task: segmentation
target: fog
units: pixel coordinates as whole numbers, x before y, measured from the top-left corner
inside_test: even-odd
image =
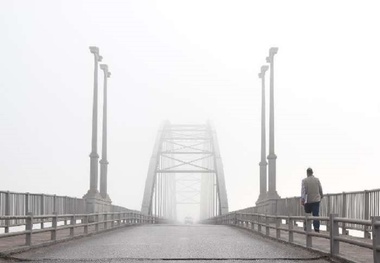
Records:
[[[82,197],[89,188],[93,83],[93,57],[88,46],[97,46],[112,74],[108,81],[108,192],[114,204],[140,210],[148,167],[158,129],[163,120],[179,124],[202,124],[211,119],[217,131],[223,163],[230,211],[253,206],[259,195],[261,84],[258,74],[271,46],[280,48],[275,60],[275,152],[277,156],[277,191],[281,197],[300,196],[301,179],[306,177],[306,167],[312,167],[327,193],[379,188],[378,164],[380,141],[380,82],[379,78],[380,44],[378,29],[380,22],[378,1],[321,1],[314,3],[307,1],[116,1],[48,1],[13,0],[0,2],[0,49],[2,53],[0,66],[0,190],[52,194]],[[102,95],[99,101],[98,153],[101,154]],[[103,91],[102,74],[99,74],[99,95]]]

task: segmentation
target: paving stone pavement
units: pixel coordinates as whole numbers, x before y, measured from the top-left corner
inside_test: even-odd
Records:
[[[101,234],[57,244],[13,255],[20,262],[114,262],[205,262],[213,261],[224,262],[274,262],[278,263],[299,262],[308,262],[325,263],[330,261],[320,254],[295,246],[275,241],[236,227],[217,225],[145,225],[123,228]]]

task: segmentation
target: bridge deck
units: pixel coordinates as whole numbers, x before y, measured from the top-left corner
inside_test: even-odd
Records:
[[[23,259],[42,260],[49,262],[70,261],[81,262],[92,260],[99,262],[129,262],[149,260],[154,259],[159,261],[169,259],[173,261],[184,260],[200,262],[213,259],[224,261],[230,261],[234,259],[255,260],[254,262],[294,262],[308,262],[311,258],[315,262],[324,263],[329,262],[318,254],[309,251],[295,246],[274,241],[241,229],[229,226],[215,225],[142,225],[144,226],[128,227],[98,235],[91,236],[84,239],[78,239],[18,254],[14,257]]]

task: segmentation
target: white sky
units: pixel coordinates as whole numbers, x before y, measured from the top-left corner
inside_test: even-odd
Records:
[[[326,193],[380,188],[378,169],[380,140],[380,82],[379,78],[380,44],[379,29],[380,21],[378,1],[193,1],[128,1],[124,0],[92,1],[56,1],[1,0],[0,5],[0,73],[0,190],[54,194],[81,197],[88,191],[91,142],[91,127],[93,84],[93,57],[87,46],[97,45],[112,74],[109,80],[108,150],[109,168],[108,191],[114,204],[140,210],[146,176],[156,134],[161,121],[167,119],[174,123],[203,123],[208,119],[213,120],[217,130],[224,165],[230,209],[234,210],[254,205],[259,192],[261,83],[257,75],[271,46],[280,47],[275,59],[275,110],[277,169],[277,191],[283,197],[299,196],[300,184],[307,167],[311,166],[322,183]]]

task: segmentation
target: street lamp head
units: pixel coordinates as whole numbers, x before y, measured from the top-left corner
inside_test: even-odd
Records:
[[[98,57],[98,61],[101,62],[103,58],[103,57],[99,55]]]
[[[111,76],[111,72],[109,72],[108,65],[106,64],[100,64],[100,70],[101,68],[104,72],[106,77],[109,78]]]
[[[269,67],[267,65],[263,65],[261,68],[261,73],[264,75],[266,71],[267,71]]]
[[[277,55],[278,49],[277,47],[276,47],[271,47],[269,51],[269,55],[273,57],[276,53]]]
[[[273,58],[276,53],[277,55],[278,49],[277,47],[271,47],[269,51],[269,55],[270,56],[266,57],[266,61],[267,63],[271,63],[273,62]]]
[[[99,54],[99,48],[95,46],[90,46],[89,48],[91,53],[95,54]]]
[[[101,69],[107,72],[108,70],[108,65],[106,64],[100,64],[100,69]]]
[[[259,78],[264,78],[265,77],[265,73],[268,69],[269,67],[267,65],[263,65],[261,68],[261,72],[258,74]]]

